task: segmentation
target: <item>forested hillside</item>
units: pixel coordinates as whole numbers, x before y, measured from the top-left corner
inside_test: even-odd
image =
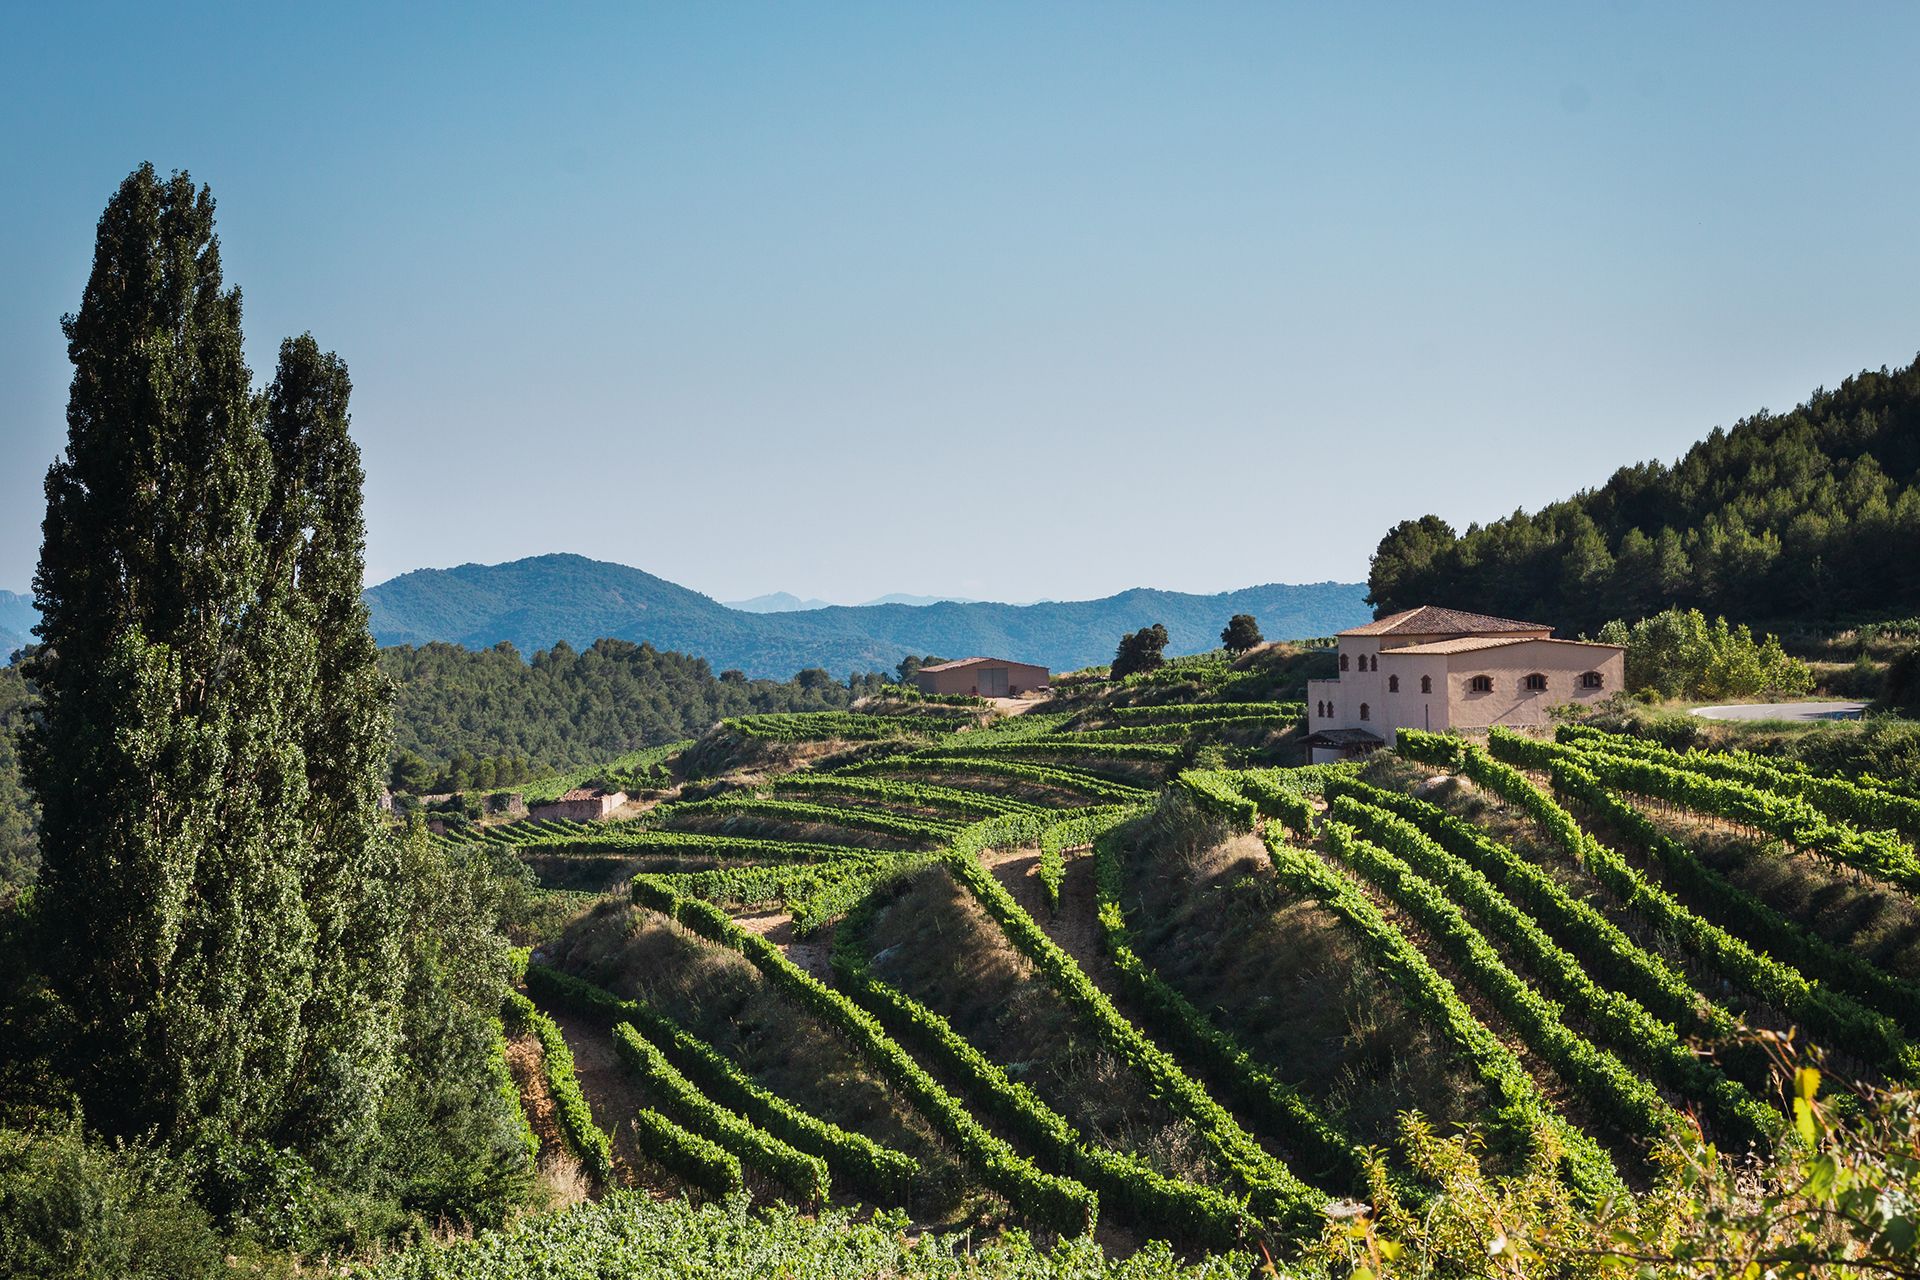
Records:
[[[563,641],[579,649],[607,636],[704,657],[718,670],[738,668],[750,676],[785,679],[806,667],[824,667],[840,677],[851,671],[890,670],[907,654],[1008,656],[1066,671],[1110,661],[1116,635],[1158,622],[1168,627],[1170,654],[1196,653],[1215,647],[1220,630],[1235,613],[1253,614],[1269,639],[1323,636],[1368,618],[1360,584],[1265,585],[1214,595],[1136,589],[1099,600],[1015,605],[991,603],[882,604],[770,613],[747,613],[637,569],[571,555],[547,555],[499,565],[416,571],[367,589],[375,636],[384,646],[445,641],[480,650],[505,640],[527,654]]]
[[[564,768],[600,762],[635,748],[699,735],[724,717],[752,713],[843,708],[858,694],[848,683],[815,667],[788,681],[750,680],[733,671],[717,678],[705,660],[620,640],[602,640],[580,652],[563,642],[526,660],[508,644],[473,652],[448,643],[383,650],[381,667],[396,686],[396,745],[437,766],[462,753],[478,758],[512,756],[537,766]],[[860,690],[879,682],[875,675],[859,685]]]
[[[1436,515],[1403,522],[1381,539],[1369,578],[1370,600],[1382,614],[1431,601],[1501,615],[1549,620],[1565,627],[1593,628],[1613,617],[1641,617],[1675,605],[1751,620],[1886,617],[1920,613],[1920,359],[1902,370],[1866,371],[1786,414],[1761,413],[1710,435],[1672,466],[1655,461],[1622,468],[1603,486],[1530,514],[1524,511],[1459,535]]]

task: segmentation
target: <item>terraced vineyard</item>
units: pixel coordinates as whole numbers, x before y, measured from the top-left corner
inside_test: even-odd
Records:
[[[1204,701],[991,718],[970,707],[760,718],[716,731],[806,751],[793,766],[724,773],[624,821],[515,823],[447,838],[505,842],[541,868],[598,867],[614,891],[536,954],[508,1028],[538,1041],[556,1116],[547,1143],[568,1147],[602,1189],[631,1185],[717,1197],[736,1191],[805,1208],[874,1203],[936,1227],[1011,1222],[1070,1237],[1098,1228],[1115,1249],[1159,1239],[1198,1253],[1260,1244],[1278,1253],[1320,1235],[1341,1203],[1420,1205],[1436,1188],[1397,1152],[1404,1110],[1481,1134],[1494,1171],[1549,1165],[1587,1205],[1648,1187],[1661,1145],[1703,1134],[1728,1151],[1768,1145],[1790,1122],[1755,1030],[1811,1039],[1849,1076],[1907,1082],[1920,1078],[1920,869],[1914,799],[1873,779],[1825,778],[1736,755],[1684,754],[1571,726],[1549,741],[1496,730],[1484,743],[1403,731],[1398,754],[1340,766],[1281,768],[1299,704]],[[574,1073],[588,1059],[617,1063],[624,1083],[598,1097]]]

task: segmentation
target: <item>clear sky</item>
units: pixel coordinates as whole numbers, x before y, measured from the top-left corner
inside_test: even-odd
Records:
[[[138,162],[189,170],[216,193],[228,276],[244,288],[249,349],[263,381],[280,337],[307,329],[349,361],[369,478],[370,575],[568,550],[632,564],[725,599],[778,589],[851,602],[889,590],[1010,599],[1089,597],[1136,585],[1210,591],[1269,581],[1357,579],[1390,523],[1433,510],[1462,526],[1601,482],[1620,463],[1675,455],[1711,427],[1920,351],[1919,5],[1427,5],[1029,3],[103,6],[14,2],[0,9],[0,587],[25,588],[37,553],[42,474],[61,445],[68,368],[57,319],[78,304],[99,208]]]

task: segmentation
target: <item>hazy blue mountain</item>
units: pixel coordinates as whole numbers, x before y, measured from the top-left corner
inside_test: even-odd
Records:
[[[832,602],[816,598],[803,599],[788,592],[781,591],[756,596],[745,600],[721,602],[729,608],[750,613],[794,612],[837,607]],[[948,602],[975,603],[970,598],[933,595],[916,595],[904,593],[890,593],[863,602],[859,607],[893,604],[922,606]]]
[[[783,591],[764,594],[744,600],[723,602],[727,608],[750,613],[769,613],[792,612],[832,607],[831,602],[817,599],[803,599]]]
[[[31,629],[38,623],[39,617],[30,594],[0,590],[0,664],[4,664],[13,651],[32,642]]]
[[[1217,646],[1219,631],[1233,613],[1253,613],[1269,639],[1321,636],[1371,619],[1363,583],[1270,584],[1212,596],[1139,589],[1098,600],[1014,605],[981,602],[827,607],[794,612],[748,613],[634,568],[568,555],[548,555],[503,564],[414,571],[367,590],[376,638],[384,645],[446,641],[477,649],[508,641],[525,656],[563,641],[577,649],[608,636],[705,657],[716,671],[739,669],[754,677],[785,678],[806,667],[823,667],[840,677],[852,671],[889,670],[906,654],[953,657],[992,655],[1039,663],[1059,672],[1110,661],[1120,634],[1158,621],[1168,626],[1171,653],[1197,652]]]
[[[963,597],[914,595],[903,593],[889,593],[864,602],[861,607],[895,604],[911,606],[926,606],[941,603],[978,603],[978,601]]]

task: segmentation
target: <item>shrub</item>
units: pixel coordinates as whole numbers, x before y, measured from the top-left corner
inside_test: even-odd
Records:
[[[1769,694],[1800,695],[1813,689],[1813,675],[1807,664],[1786,654],[1776,637],[1769,635],[1757,642],[1746,625],[1732,625],[1723,617],[1709,622],[1699,610],[1670,609],[1630,625],[1616,619],[1600,632],[1600,641],[1626,647],[1626,681],[1631,690],[1651,690],[1666,698],[1711,699]]]
[[[1908,715],[1920,715],[1920,644],[1905,649],[1892,659],[1884,674],[1881,689],[1881,699],[1887,706]]]
[[[214,1232],[207,1213],[188,1196],[184,1173],[159,1151],[136,1145],[110,1147],[88,1142],[77,1120],[44,1130],[0,1129],[0,1274],[59,1280],[185,1280],[226,1275],[224,1241]]]

